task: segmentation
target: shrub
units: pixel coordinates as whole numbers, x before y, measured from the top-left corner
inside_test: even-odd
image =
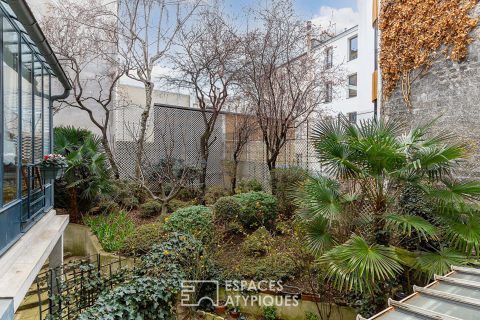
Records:
[[[122,252],[128,255],[141,255],[149,252],[151,248],[155,245],[160,244],[165,238],[165,234],[163,230],[163,224],[158,222],[142,225],[137,227],[131,235],[126,239]]]
[[[237,221],[230,221],[227,225],[225,231],[231,234],[244,234],[244,229],[242,225]]]
[[[276,218],[277,214],[277,201],[275,197],[263,192],[251,192],[249,193],[243,193],[234,196],[239,202],[241,206],[240,215],[239,214],[240,221],[246,228],[255,229],[262,226],[271,225]]]
[[[258,180],[254,179],[242,179],[237,185],[235,189],[235,193],[238,194],[252,192],[258,192],[263,191],[263,187],[261,183]]]
[[[321,319],[317,316],[318,315],[312,312],[306,312],[305,317],[306,320],[319,320]]]
[[[98,202],[96,210],[97,209],[98,209],[97,212],[104,213],[110,213],[113,211],[119,211],[120,209],[118,203],[110,199],[104,198],[103,198]]]
[[[191,201],[196,199],[200,196],[201,192],[199,188],[192,186],[188,186],[190,187],[185,187],[181,189],[178,193],[176,197],[176,199],[183,201]]]
[[[190,206],[192,207],[183,208],[176,211],[165,219],[164,230],[168,232],[176,232],[189,234],[204,243],[212,238],[214,232],[213,215],[210,208],[203,206]]]
[[[154,200],[149,200],[140,206],[140,216],[146,218],[156,216],[161,214],[162,212],[162,205],[163,204],[158,201]]]
[[[269,252],[273,243],[273,239],[271,235],[265,228],[266,227],[261,227],[251,234],[247,236],[245,240],[242,244],[242,250],[247,254],[253,256],[263,256]]]
[[[254,265],[254,278],[257,279],[285,280],[294,278],[294,277],[298,272],[298,268],[292,256],[284,254],[285,253],[279,253],[271,254],[261,259],[256,261]]]
[[[92,216],[84,218],[84,223],[90,227],[93,233],[97,236],[100,243],[105,250],[109,252],[117,251],[123,248],[126,240],[133,232],[135,227],[133,221],[130,219],[125,211],[120,211],[119,213],[113,212],[107,215]]]
[[[263,316],[265,320],[276,320],[277,318],[277,310],[275,306],[265,306],[263,309]]]
[[[239,214],[240,216],[241,207],[240,203],[237,198],[232,196],[223,197],[219,198],[213,207],[214,216],[217,221],[227,221],[238,220]]]
[[[222,186],[212,186],[207,189],[205,196],[205,201],[207,205],[212,205],[216,203],[219,198],[227,196],[231,193]]]
[[[275,187],[275,195],[278,200],[279,213],[290,218],[297,209],[297,206],[294,204],[293,197],[294,192],[302,182],[304,182],[308,176],[308,174],[305,169],[299,168],[283,168],[281,169],[275,169],[273,174]]]
[[[191,201],[186,201],[175,199],[173,199],[169,201],[167,205],[168,211],[169,212],[171,213],[174,212],[179,209],[188,207],[194,205],[194,201],[190,200]]]

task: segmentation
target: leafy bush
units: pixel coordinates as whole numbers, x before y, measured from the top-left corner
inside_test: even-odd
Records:
[[[277,310],[275,306],[265,306],[263,309],[263,316],[265,320],[276,320],[277,318]]]
[[[206,189],[205,200],[207,205],[212,205],[216,203],[219,198],[227,196],[231,193],[222,186],[213,186]]]
[[[256,279],[262,279],[281,280],[292,279],[299,271],[297,265],[293,259],[291,255],[286,255],[280,252],[280,253],[271,254],[255,262],[253,272],[253,277]]]
[[[163,230],[163,223],[150,223],[144,225],[138,226],[130,236],[126,240],[122,249],[122,253],[129,255],[139,255],[144,254],[149,252],[153,246],[161,243],[165,238],[165,233]]]
[[[196,203],[195,202],[191,200],[190,201],[186,201],[175,199],[173,199],[169,201],[167,205],[168,211],[169,212],[171,213],[179,209],[184,208],[191,206],[192,206]]]
[[[225,231],[231,234],[242,234],[244,233],[244,229],[242,225],[237,221],[230,221],[227,225]]]
[[[139,186],[135,182],[127,180],[115,180],[112,184],[112,190],[107,194],[103,195],[103,198],[109,201],[113,201],[117,203],[122,209],[131,210],[138,207],[140,204],[145,202],[150,196]]]
[[[315,313],[311,312],[306,312],[305,317],[306,320],[320,320],[320,319]]]
[[[240,215],[239,214],[240,221],[246,228],[255,229],[259,227],[271,225],[276,218],[277,214],[277,199],[273,196],[263,192],[251,192],[249,193],[244,193],[233,196],[239,201],[241,206]]]
[[[240,203],[238,199],[232,196],[223,197],[219,198],[213,207],[214,216],[217,221],[227,221],[238,220],[239,214],[240,216],[241,207]]]
[[[249,255],[254,256],[263,256],[269,252],[273,243],[273,239],[271,235],[265,228],[266,227],[261,227],[251,234],[247,236],[245,240],[242,244],[242,250]]]
[[[189,234],[204,243],[205,243],[212,238],[214,232],[213,215],[210,208],[203,206],[193,206],[180,209],[171,214],[171,216],[165,219],[164,230],[168,232],[176,232]]]
[[[134,222],[130,219],[125,211],[120,211],[119,213],[113,212],[107,215],[91,216],[85,218],[84,223],[91,228],[92,231],[97,237],[104,250],[111,252],[117,251],[123,248],[125,242],[133,232],[135,227]]]
[[[204,265],[201,258],[203,250],[201,243],[189,236],[174,233],[169,239],[154,247],[150,253],[142,257],[140,266],[135,269],[135,274],[130,282],[114,289],[104,291],[99,297],[93,306],[80,315],[79,320],[114,319],[152,319],[167,320],[174,318],[173,309],[182,279],[192,279],[193,274],[198,274],[196,267]]]
[[[195,200],[200,196],[201,192],[201,190],[197,187],[193,186],[189,186],[181,189],[178,193],[176,197],[176,199],[183,201],[190,201]]]
[[[158,201],[154,200],[149,200],[140,206],[140,216],[146,218],[156,216],[161,214],[162,212],[162,205],[163,204]]]
[[[252,192],[258,192],[263,191],[263,187],[261,183],[258,180],[254,179],[242,179],[237,185],[235,189],[235,193],[238,194]]]
[[[110,199],[106,198],[102,198],[98,203],[96,207],[91,210],[96,209],[97,209],[96,212],[105,213],[107,214],[112,212],[113,211],[119,211],[120,209],[118,203]]]
[[[297,209],[297,207],[294,203],[294,194],[300,184],[306,180],[309,174],[304,169],[300,168],[282,168],[280,169],[275,169],[273,176],[275,187],[275,191],[274,195],[277,197],[278,201],[279,213],[287,217],[291,217]]]

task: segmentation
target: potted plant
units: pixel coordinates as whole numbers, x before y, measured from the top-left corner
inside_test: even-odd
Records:
[[[222,300],[215,306],[215,310],[216,314],[221,315],[225,314],[227,308],[226,303],[226,302]]]
[[[234,319],[238,319],[240,316],[240,309],[236,306],[234,306],[229,312],[231,317]]]
[[[64,171],[67,166],[66,160],[64,156],[59,154],[50,154],[44,156],[42,161],[40,164],[42,175],[45,180],[58,179],[63,176]]]

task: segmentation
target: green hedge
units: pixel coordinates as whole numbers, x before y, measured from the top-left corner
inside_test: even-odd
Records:
[[[277,199],[272,195],[262,192],[251,192],[235,195],[234,197],[238,200],[241,207],[239,215],[240,222],[247,228],[252,229],[256,229],[262,226],[271,226],[276,218],[278,209]]]
[[[175,232],[189,234],[193,236],[200,241],[204,243],[208,242],[212,237],[214,233],[213,213],[210,208],[203,206],[190,206],[192,207],[183,208],[176,211],[165,219],[164,230],[168,232]]]

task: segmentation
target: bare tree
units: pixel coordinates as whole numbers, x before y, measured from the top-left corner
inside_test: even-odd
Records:
[[[238,172],[238,168],[241,157],[250,138],[258,130],[258,126],[254,114],[252,114],[250,105],[243,95],[238,94],[231,99],[232,103],[229,103],[229,110],[235,112],[227,117],[233,118],[231,124],[227,120],[227,125],[231,127],[232,132],[229,132],[229,128],[227,128],[227,134],[231,134],[231,146],[230,144],[231,152],[231,192],[234,193],[236,188]]]
[[[190,128],[183,128],[177,123],[174,118],[169,118],[165,113],[162,120],[155,128],[153,134],[158,148],[153,153],[149,153],[144,150],[142,166],[140,168],[140,176],[133,175],[129,177],[147,192],[154,199],[162,203],[162,214],[166,214],[169,202],[178,195],[181,190],[186,187],[193,186],[198,180],[198,160],[188,156],[190,154],[189,146],[186,140],[188,135],[186,131]],[[133,127],[128,127],[127,130],[132,139],[138,139],[138,134]]]
[[[266,161],[272,180],[272,191],[275,190],[274,170],[280,153],[290,135],[307,120],[326,98],[328,84],[334,85],[340,81],[337,66],[329,67],[319,61],[323,61],[308,44],[304,46],[313,30],[310,24],[303,23],[296,15],[291,0],[271,0],[266,8],[254,12],[254,17],[261,26],[248,33],[245,49],[245,53],[249,63],[245,75],[242,87],[253,107],[262,134],[266,149]]]
[[[112,151],[109,136],[109,132],[113,110],[116,108],[116,88],[117,84],[124,73],[124,69],[116,62],[116,52],[118,45],[117,22],[114,14],[117,8],[114,4],[99,0],[89,0],[85,2],[71,0],[53,3],[50,9],[52,16],[47,16],[43,21],[43,28],[53,49],[59,57],[73,88],[71,97],[60,101],[60,108],[69,107],[77,108],[86,112],[92,122],[99,130],[102,144],[115,177],[119,179],[119,170]]]
[[[237,35],[237,31],[227,20],[226,16],[218,8],[205,7],[199,14],[197,23],[188,31],[182,32],[177,44],[179,49],[171,58],[174,65],[175,76],[168,79],[170,83],[193,91],[195,97],[201,112],[204,125],[204,132],[199,138],[201,161],[201,172],[200,179],[202,203],[206,190],[207,167],[210,148],[217,139],[212,136],[218,118],[227,101],[227,97],[231,94],[238,82],[241,71],[244,65],[244,60],[239,49],[243,43],[243,39]]]
[[[174,40],[200,4],[201,0],[119,0],[119,20],[120,44],[119,49],[121,58],[126,67],[128,77],[143,84],[145,91],[145,104],[140,117],[136,153],[136,165],[135,169],[136,179],[140,178],[146,131],[152,105],[152,95],[154,88],[154,67],[158,66],[172,45]]]

